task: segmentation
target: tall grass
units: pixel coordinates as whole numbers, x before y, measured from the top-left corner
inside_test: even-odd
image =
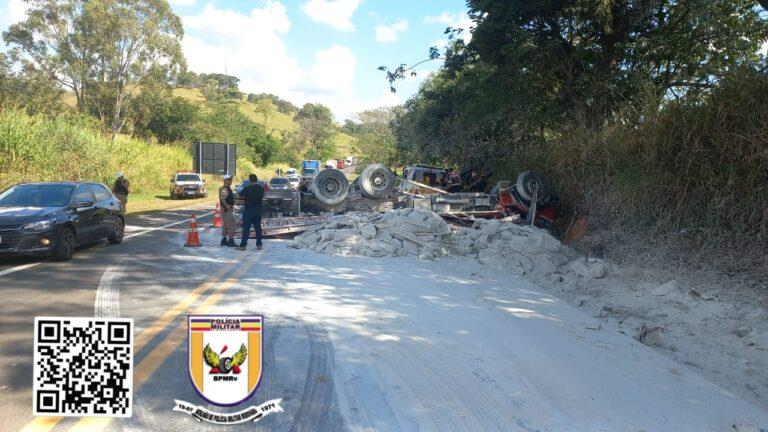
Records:
[[[115,172],[122,171],[130,179],[134,192],[148,192],[166,189],[171,174],[177,170],[191,168],[191,157],[187,148],[153,143],[144,140],[122,137],[115,140],[101,134],[93,120],[83,116],[69,115],[52,118],[41,116],[28,116],[23,112],[12,109],[0,110],[0,189],[21,181],[84,180],[98,181],[110,185],[114,180]]]
[[[617,247],[631,242],[668,248],[681,260],[701,263],[719,261],[732,271],[757,270],[768,272],[766,252],[768,241],[768,76],[754,71],[741,71],[721,82],[704,100],[667,102],[661,109],[654,106],[641,112],[627,111],[600,133],[592,134],[576,127],[559,137],[520,148],[509,161],[505,171],[514,172],[533,168],[544,171],[570,212],[587,216],[593,229],[606,235],[605,248]]]

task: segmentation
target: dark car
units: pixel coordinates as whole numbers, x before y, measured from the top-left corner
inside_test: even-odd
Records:
[[[269,189],[280,190],[285,190],[292,189],[291,184],[288,178],[282,177],[272,177],[269,182]]]
[[[50,254],[58,259],[65,260],[71,258],[77,246],[106,238],[112,244],[120,243],[123,239],[125,222],[123,209],[120,202],[103,184],[84,182],[46,182],[18,184],[0,193],[0,255]]]

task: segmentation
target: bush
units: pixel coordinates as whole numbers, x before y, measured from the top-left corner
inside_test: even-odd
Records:
[[[29,116],[20,110],[0,110],[0,188],[5,188],[15,183],[25,181],[75,181],[90,180],[112,185],[116,171],[123,171],[131,182],[134,192],[147,192],[165,189],[171,174],[177,170],[191,168],[191,157],[187,148],[183,147],[154,144],[143,140],[123,137],[114,140],[101,134],[96,121],[88,117],[76,115],[68,115],[51,118],[40,116]]]

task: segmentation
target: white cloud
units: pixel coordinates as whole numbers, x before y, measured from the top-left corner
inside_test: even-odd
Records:
[[[404,20],[400,20],[390,25],[380,25],[376,27],[376,41],[380,43],[387,43],[394,42],[398,39],[398,34],[403,32],[408,29],[408,21]]]
[[[3,31],[13,24],[22,21],[26,18],[26,13],[29,7],[29,5],[23,0],[9,0],[0,13],[0,31]]]
[[[354,109],[354,82],[357,59],[350,47],[336,45],[316,51],[314,64],[306,69],[301,67],[298,61],[288,51],[282,37],[292,27],[285,6],[277,0],[266,0],[261,7],[252,9],[249,14],[219,8],[208,3],[199,14],[183,17],[186,35],[183,41],[183,47],[190,69],[196,72],[226,72],[239,78],[241,90],[248,93],[273,93],[300,106],[308,102],[318,102],[329,106],[339,119],[351,115]]]
[[[169,0],[170,5],[185,6],[194,6],[196,2],[196,0]]]
[[[335,29],[346,31],[353,31],[355,28],[351,20],[352,16],[363,0],[308,0],[301,6],[301,10],[310,17],[313,21],[327,25]]]
[[[466,41],[464,42],[469,42],[471,38],[471,29],[474,28],[474,23],[470,17],[464,12],[458,13],[452,13],[445,11],[438,15],[428,15],[422,20],[426,24],[441,24],[447,27],[457,28],[462,30],[460,37]]]

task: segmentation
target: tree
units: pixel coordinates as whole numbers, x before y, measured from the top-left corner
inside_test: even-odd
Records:
[[[16,51],[21,51],[31,68],[41,71],[58,80],[60,84],[75,94],[78,110],[85,111],[85,93],[88,81],[92,78],[98,59],[97,48],[92,39],[86,36],[93,34],[95,23],[87,11],[87,3],[81,0],[65,0],[56,2],[44,0],[27,0],[29,7],[26,20],[12,25],[3,34],[4,41]]]
[[[274,109],[272,102],[268,99],[265,98],[255,101],[255,105],[254,110],[259,115],[263,116],[263,125],[266,130],[267,126],[267,122],[270,116]]]
[[[390,166],[395,164],[397,158],[397,154],[395,144],[395,137],[392,130],[392,123],[400,109],[388,107],[364,111],[357,113],[356,133],[355,136],[357,138],[356,147],[359,154],[359,158],[365,163],[382,163]]]
[[[166,0],[102,0],[96,1],[74,0],[27,0],[30,7],[25,21],[13,25],[3,35],[6,42],[20,51],[33,69],[42,71],[57,79],[64,86],[72,90],[76,97],[78,109],[82,111],[93,110],[114,135],[120,132],[127,120],[125,107],[140,82],[155,69],[162,67],[169,76],[174,74],[185,64],[179,41],[183,34],[181,20],[172,11]]]
[[[315,104],[307,103],[299,110],[294,119],[299,127],[299,135],[297,139],[305,145],[305,156],[314,159],[326,159],[334,156],[335,148],[332,138],[336,131],[336,126],[334,123],[333,116],[329,108],[319,104]]]
[[[634,100],[646,83],[653,83],[659,97],[696,92],[710,88],[726,72],[741,64],[755,60],[761,44],[765,41],[768,28],[752,0],[645,0],[641,1],[619,0],[596,2],[589,0],[558,1],[546,0],[468,0],[468,6],[476,24],[468,49],[472,55],[467,59],[476,59],[499,68],[499,73],[526,77],[542,89],[542,97],[554,96],[564,100],[577,115],[585,121],[590,130],[600,129],[607,118],[619,107]]]
[[[62,111],[64,107],[61,98],[63,91],[56,81],[47,74],[29,67],[26,63],[19,74],[13,71],[13,62],[8,55],[0,53],[0,106],[7,107],[15,106],[25,109],[29,115],[40,114],[56,114]]]

